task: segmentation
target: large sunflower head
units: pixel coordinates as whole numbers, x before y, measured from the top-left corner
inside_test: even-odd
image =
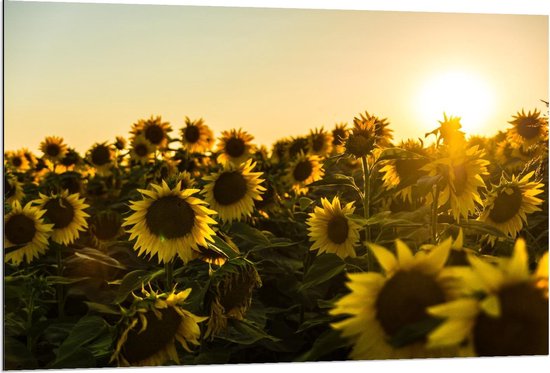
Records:
[[[79,193],[69,194],[68,190],[64,190],[60,193],[54,193],[49,196],[39,193],[40,198],[32,202],[39,206],[39,208],[45,211],[45,218],[49,223],[53,223],[53,229],[51,237],[54,242],[65,245],[73,243],[80,235],[80,231],[84,231],[89,227],[86,218],[90,216],[83,210],[90,206],[84,202],[84,198],[80,199]]]
[[[40,145],[40,149],[43,153],[45,158],[53,163],[57,163],[61,161],[67,152],[67,146],[63,143],[63,138],[55,136],[47,136],[44,141]]]
[[[193,314],[185,308],[185,302],[192,289],[187,289],[180,292],[158,293],[152,290],[148,291],[142,288],[142,294],[134,296],[134,300],[129,309],[125,309],[121,320],[115,350],[110,361],[116,361],[119,366],[158,366],[171,362],[180,364],[177,348],[177,344],[188,352],[192,352],[192,346],[200,346],[200,329],[199,324],[207,319]]]
[[[210,284],[207,297],[210,314],[205,334],[205,338],[212,338],[227,327],[227,323],[228,319],[233,319],[242,320],[251,305],[253,291],[262,285],[260,277],[254,266],[250,262],[240,259],[226,262],[223,266],[214,272],[210,280]]]
[[[5,262],[10,262],[17,265],[24,261],[28,264],[35,258],[44,253],[48,247],[48,238],[52,232],[53,224],[45,224],[42,217],[45,211],[33,206],[29,201],[23,208],[18,201],[14,201],[11,205],[11,210],[8,214],[4,215],[4,236]]]
[[[433,316],[445,321],[429,334],[429,346],[440,347],[465,345],[463,355],[491,356],[548,355],[548,255],[547,251],[539,260],[537,269],[532,275],[529,270],[528,257],[524,239],[517,239],[512,256],[508,258],[503,258],[493,265],[474,255],[467,256],[472,269],[464,282],[466,296],[443,304],[430,307],[427,311]]]
[[[182,190],[180,184],[171,189],[164,180],[161,185],[151,184],[149,189],[145,190],[139,189],[144,198],[139,201],[131,201],[130,207],[134,212],[124,220],[123,226],[133,226],[127,231],[131,234],[130,240],[137,238],[133,248],[141,255],[145,254],[152,256],[158,255],[158,262],[171,262],[177,254],[186,263],[194,258],[199,250],[198,245],[206,246],[208,241],[213,242],[212,236],[216,235],[210,226],[217,222],[209,216],[216,213],[203,205],[207,203],[192,195],[200,191],[196,189],[188,189]]]
[[[359,241],[359,233],[361,226],[354,221],[351,217],[355,209],[352,202],[348,203],[342,208],[338,197],[334,197],[331,203],[327,198],[321,198],[322,207],[315,207],[314,212],[309,214],[309,219],[305,222],[308,226],[308,232],[309,240],[313,242],[310,250],[318,250],[318,254],[326,252],[335,254],[342,258],[351,257],[355,257],[354,245]]]
[[[21,202],[24,196],[23,185],[22,183],[18,181],[17,177],[8,173],[4,173],[4,194],[5,202],[11,204],[16,201]]]
[[[459,154],[453,151],[452,154],[448,154],[436,159],[422,167],[420,171],[427,171],[430,176],[440,176],[438,204],[440,207],[450,201],[450,206],[454,219],[458,221],[462,218],[466,218],[476,210],[476,203],[482,204],[481,198],[479,192],[479,188],[485,188],[485,183],[482,176],[488,174],[487,167],[489,162],[483,158],[485,152],[474,146],[463,151]],[[433,197],[430,193],[427,197],[430,204]]]
[[[202,192],[205,196],[206,200],[214,210],[216,210],[222,220],[230,222],[234,220],[241,220],[246,216],[250,216],[254,209],[254,200],[262,200],[261,194],[265,191],[264,187],[260,185],[263,181],[261,172],[251,172],[256,164],[249,160],[237,167],[231,164],[227,164],[225,168],[219,172],[202,178],[207,182]]]
[[[209,127],[205,124],[202,118],[192,121],[187,116],[185,119],[185,127],[181,129],[181,140],[183,147],[190,153],[200,153],[208,151],[212,148],[214,141],[213,133]]]
[[[497,228],[505,234],[512,238],[516,238],[523,227],[527,222],[527,215],[537,211],[541,211],[540,206],[543,201],[536,196],[542,193],[544,184],[536,181],[531,181],[535,172],[530,172],[521,178],[513,175],[509,181],[503,174],[498,185],[493,185],[484,202],[484,208],[478,219]],[[496,239],[490,235],[489,240],[493,244]]]
[[[149,162],[152,158],[155,148],[145,137],[143,134],[132,137],[130,155],[131,160],[137,163],[141,164],[145,164]]]
[[[111,210],[103,210],[91,216],[89,223],[89,230],[92,240],[96,247],[104,247],[106,244],[115,240],[124,233],[122,226],[122,217],[118,212]]]
[[[527,148],[540,142],[546,142],[548,139],[548,118],[540,115],[542,114],[536,109],[532,112],[530,111],[526,114],[522,108],[521,113],[518,112],[516,116],[513,116],[513,120],[508,122],[513,126],[507,129],[507,134],[511,142],[517,147]]]
[[[143,135],[155,148],[160,150],[165,149],[168,145],[169,140],[168,133],[172,130],[169,122],[162,122],[161,116],[154,117],[152,115],[151,118],[146,120],[140,120],[133,125],[131,132],[134,136]]]
[[[5,162],[7,167],[16,172],[24,172],[30,168],[30,164],[28,160],[25,156],[24,150],[19,150],[17,151],[7,151],[5,154]]]
[[[315,155],[309,155],[302,153],[300,153],[294,160],[290,161],[286,169],[285,182],[288,185],[299,194],[306,193],[308,189],[307,185],[321,179],[324,175],[324,171],[319,157]]]
[[[366,157],[374,150],[377,138],[376,133],[376,122],[374,117],[367,120],[361,115],[361,119],[357,118],[354,118],[354,126],[348,135],[345,141],[345,153],[352,155],[357,158]]]
[[[450,237],[428,253],[422,251],[413,256],[412,252],[404,242],[396,240],[396,255],[387,249],[374,244],[369,244],[370,249],[380,264],[383,273],[372,272],[348,274],[349,279],[348,286],[351,292],[337,301],[330,314],[335,315],[348,315],[346,319],[331,325],[342,332],[342,336],[352,339],[354,344],[350,357],[356,359],[421,358],[443,356],[450,352],[445,350],[433,351],[426,349],[425,342],[426,331],[433,321],[427,313],[426,308],[448,300],[447,287],[441,279],[440,274],[449,254],[451,246]]]
[[[239,128],[238,130],[234,129],[227,131],[222,131],[221,137],[219,138],[218,149],[220,153],[217,159],[219,163],[224,164],[231,163],[235,165],[238,165],[247,160],[255,150],[255,146],[251,142],[254,138],[253,136]]]
[[[96,143],[88,150],[87,154],[87,158],[89,162],[93,165],[99,175],[108,175],[113,164],[115,159],[115,152],[112,146],[106,143],[108,142],[104,142],[102,143]]]
[[[322,156],[327,156],[332,150],[333,142],[333,138],[331,133],[325,131],[323,127],[319,129],[315,129],[310,131],[308,138],[309,142],[309,146],[308,147],[311,154]]]

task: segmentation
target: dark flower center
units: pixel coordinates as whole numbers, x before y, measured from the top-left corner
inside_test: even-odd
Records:
[[[25,244],[32,241],[36,233],[35,223],[34,220],[22,214],[15,214],[9,218],[9,220],[5,224],[5,234],[7,239],[13,244],[18,245]]]
[[[162,238],[170,239],[183,237],[192,232],[195,221],[195,213],[190,205],[184,200],[176,196],[165,196],[153,202],[148,209],[145,217],[147,226],[153,234]]]
[[[325,137],[321,134],[314,134],[312,137],[312,147],[314,152],[318,152],[322,150],[325,144]]]
[[[295,180],[299,182],[303,182],[304,181],[310,177],[313,171],[313,166],[310,160],[304,160],[299,162],[298,162],[294,168],[293,172],[293,176]]]
[[[80,179],[79,174],[75,173],[71,173],[67,172],[69,173],[64,173],[60,175],[60,182],[63,189],[67,189],[70,194],[79,193],[82,191],[82,185]]]
[[[105,241],[112,239],[116,237],[120,229],[122,223],[120,217],[115,213],[103,213],[105,214],[96,215],[92,220],[90,227],[94,235],[99,239]]]
[[[51,199],[43,206],[46,211],[45,215],[54,225],[54,229],[62,229],[68,226],[73,220],[75,213],[74,207],[72,206],[70,202],[62,198],[54,198],[56,199]]]
[[[48,144],[46,148],[46,153],[48,156],[55,157],[59,155],[61,151],[60,145],[52,143],[50,144]]]
[[[159,145],[161,143],[165,136],[164,131],[161,126],[160,126],[156,124],[151,124],[146,127],[145,132],[145,136],[151,143],[155,145]]]
[[[542,292],[527,283],[522,283],[509,286],[500,291],[499,296],[501,311],[500,317],[494,318],[482,313],[477,317],[473,333],[475,350],[479,356],[548,355],[548,299],[544,297]]]
[[[342,128],[337,128],[332,131],[333,139],[333,145],[342,145],[344,142],[347,134],[345,130]]]
[[[524,138],[528,140],[537,137],[540,133],[541,128],[538,119],[531,117],[526,117],[518,121],[516,127],[518,133]]]
[[[73,165],[77,163],[79,159],[79,156],[77,152],[71,149],[68,150],[68,151],[61,161],[61,164],[65,166],[69,166]]]
[[[147,156],[148,152],[148,147],[144,144],[140,143],[135,145],[134,148],[135,153],[140,157],[144,157]]]
[[[374,146],[375,138],[362,133],[356,134],[354,133],[349,136],[346,142],[346,148],[347,152],[357,157],[362,157],[368,155],[372,151]]]
[[[245,150],[245,144],[243,140],[239,138],[233,137],[231,137],[231,138],[227,140],[225,147],[225,152],[229,155],[234,158],[238,158],[242,156],[244,154]]]
[[[109,163],[111,159],[111,155],[110,151],[108,147],[104,145],[98,145],[92,150],[91,159],[93,164],[99,166]]]
[[[348,236],[348,222],[346,217],[342,216],[334,216],[328,223],[327,230],[327,234],[329,238],[333,243],[337,244],[341,244],[345,242]]]
[[[391,336],[400,331],[403,327],[417,323],[429,317],[425,310],[427,307],[444,302],[444,293],[433,277],[424,274],[414,270],[412,271],[398,271],[393,277],[388,280],[379,293],[376,303],[376,316],[386,333]]]
[[[133,364],[148,359],[164,349],[168,344],[173,343],[179,326],[182,321],[182,317],[171,307],[158,310],[163,317],[159,320],[152,311],[148,311],[145,315],[147,322],[147,327],[143,332],[138,333],[141,328],[139,324],[128,332],[127,339],[122,348],[122,352],[128,363]]]
[[[395,170],[399,178],[399,186],[407,186],[412,184],[416,182],[420,176],[422,176],[424,173],[418,170],[427,163],[422,159],[399,159],[395,161]]]
[[[16,167],[20,167],[22,164],[22,159],[19,157],[16,157],[12,158],[12,164]]]
[[[195,143],[199,140],[200,134],[199,128],[194,125],[190,125],[185,128],[185,132],[184,134],[185,138],[188,143]]]
[[[215,182],[213,189],[213,194],[216,201],[217,202],[222,205],[230,205],[242,199],[246,195],[247,189],[247,182],[243,175],[239,171],[223,172]]]
[[[467,183],[468,178],[468,174],[466,168],[464,164],[463,164],[458,165],[453,167],[454,177],[454,182],[455,194],[459,196],[465,191]]]
[[[502,223],[506,222],[515,216],[516,216],[519,211],[520,210],[523,198],[521,190],[514,186],[513,187],[505,188],[499,192],[498,196],[494,200],[492,209],[489,213],[489,217],[493,222],[498,223]],[[506,189],[513,191],[509,194],[506,191]]]

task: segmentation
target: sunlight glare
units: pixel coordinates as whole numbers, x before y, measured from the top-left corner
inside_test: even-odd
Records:
[[[426,125],[427,130],[435,129],[438,125],[438,121],[443,121],[443,112],[449,116],[461,117],[462,130],[468,135],[483,134],[487,133],[488,120],[493,111],[494,93],[482,78],[470,72],[456,71],[450,71],[435,76],[422,86],[418,95],[418,101],[416,106],[422,120]]]

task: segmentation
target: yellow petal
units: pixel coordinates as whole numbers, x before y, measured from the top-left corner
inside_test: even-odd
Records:
[[[480,307],[484,312],[490,316],[495,318],[500,317],[501,313],[501,310],[499,298],[495,295],[490,295],[480,302]]]
[[[488,291],[495,291],[499,289],[503,282],[503,273],[496,267],[472,255],[468,255],[468,259],[475,272],[480,278]]]
[[[467,319],[453,319],[445,322],[429,334],[428,339],[427,348],[433,348],[457,345],[466,339],[472,328],[473,324],[473,320]]]
[[[397,252],[397,257],[401,268],[406,269],[410,268],[413,262],[413,255],[411,251],[407,245],[402,241],[400,239],[396,239],[395,243]]]
[[[540,259],[535,273],[535,277],[538,278],[548,278],[548,265],[549,267],[548,258],[548,252],[546,252]]]
[[[428,274],[433,274],[438,272],[444,265],[447,260],[450,251],[452,240],[451,236],[437,246],[426,255],[418,257],[418,261],[416,265],[417,268]]]
[[[479,304],[477,300],[469,298],[462,298],[442,304],[430,307],[427,308],[427,312],[431,315],[436,317],[447,318],[473,318],[478,314],[479,310]]]
[[[392,252],[381,246],[371,243],[367,243],[368,246],[380,264],[380,265],[386,273],[391,273],[398,268],[397,267],[398,262],[396,258]]]
[[[513,253],[511,258],[507,263],[506,267],[509,281],[510,280],[513,282],[523,281],[528,279],[529,275],[528,262],[528,256],[525,242],[522,238],[518,238],[515,244]]]
[[[463,231],[460,227],[458,235],[455,241],[453,242],[452,247],[452,248],[459,249],[463,247]]]

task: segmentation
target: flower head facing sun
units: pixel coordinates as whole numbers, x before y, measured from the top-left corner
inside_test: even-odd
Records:
[[[168,144],[168,133],[172,130],[169,122],[162,122],[161,116],[153,117],[152,115],[151,118],[146,120],[140,120],[133,125],[131,133],[135,136],[142,135],[157,149],[161,150],[166,148]]]
[[[530,111],[526,114],[522,108],[521,114],[518,112],[516,116],[513,116],[513,120],[508,122],[513,125],[507,131],[510,141],[517,147],[527,148],[540,142],[546,142],[548,139],[548,119],[540,115],[541,114],[538,110]]]
[[[307,185],[321,179],[324,175],[324,171],[319,157],[315,155],[307,155],[303,153],[301,153],[292,161],[290,161],[286,169],[285,181],[296,193],[301,194],[306,193],[308,189]]]
[[[84,198],[80,199],[79,193],[70,194],[66,189],[60,193],[56,194],[46,195],[39,193],[40,198],[32,202],[39,206],[39,208],[45,211],[45,217],[48,222],[53,223],[53,231],[51,237],[54,242],[65,245],[73,243],[80,235],[80,231],[84,231],[89,227],[86,218],[90,216],[83,210],[90,206],[84,202]]]
[[[213,133],[209,127],[205,124],[202,118],[192,121],[187,117],[185,119],[185,127],[181,129],[181,134],[182,136],[181,140],[183,147],[190,153],[199,153],[208,151],[212,148],[214,141]]]
[[[134,300],[129,309],[124,311],[114,353],[110,361],[116,361],[119,366],[156,366],[163,365],[169,362],[180,364],[176,343],[188,352],[192,352],[192,346],[200,346],[200,329],[199,324],[208,318],[196,315],[185,309],[184,304],[192,289],[187,289],[181,292],[159,293],[142,289],[142,296],[134,296]]]
[[[18,181],[17,177],[7,172],[4,176],[4,196],[5,200],[9,205],[16,201],[21,202],[24,196],[23,185],[22,183]]]
[[[547,251],[539,260],[537,270],[531,275],[529,271],[528,258],[525,241],[519,238],[515,244],[512,256],[498,261],[496,266],[472,255],[467,256],[474,274],[465,281],[465,292],[468,296],[428,308],[428,313],[445,321],[428,335],[428,343],[430,347],[463,346],[463,355],[492,356],[548,355],[548,255]]]
[[[133,138],[131,142],[130,158],[135,162],[140,164],[144,164],[148,163],[151,159],[153,154],[156,148],[146,139],[144,135],[138,135]]]
[[[334,328],[341,331],[343,337],[351,339],[354,343],[350,358],[357,359],[419,358],[448,356],[451,352],[447,350],[427,350],[424,341],[424,334],[416,335],[412,338],[400,339],[408,329],[417,327],[429,321],[429,316],[426,312],[426,308],[444,302],[450,297],[445,284],[440,275],[451,249],[451,237],[427,253],[419,251],[414,257],[408,246],[400,240],[396,240],[397,257],[390,251],[378,245],[368,244],[370,249],[379,262],[385,274],[373,272],[347,274],[350,280],[347,285],[351,292],[337,301],[335,307],[329,313],[333,315],[347,315],[347,319],[331,324]]]
[[[23,150],[16,151],[7,151],[5,154],[5,162],[7,166],[16,172],[24,172],[30,168],[30,163],[28,159],[27,159]]]
[[[220,153],[216,160],[220,163],[223,164],[231,163],[235,165],[239,165],[249,159],[255,150],[255,146],[251,142],[254,138],[254,137],[241,129],[233,129],[229,131],[223,131],[219,139],[218,150]]]
[[[138,251],[139,255],[146,254],[152,256],[157,255],[159,263],[172,261],[177,254],[186,263],[194,258],[199,249],[197,245],[206,246],[208,241],[213,241],[212,237],[215,233],[210,226],[217,222],[209,216],[216,212],[205,207],[206,202],[192,196],[200,190],[194,189],[181,190],[178,183],[172,190],[164,180],[161,185],[152,184],[149,190],[138,189],[145,199],[139,201],[131,201],[130,208],[135,212],[126,218],[123,226],[133,226],[127,231],[131,234],[130,240],[137,238],[133,248]]]
[[[64,157],[67,152],[67,146],[63,142],[63,138],[55,136],[47,136],[44,141],[40,145],[40,149],[44,154],[44,158],[54,163],[60,162]]]
[[[124,233],[122,226],[122,218],[120,214],[112,210],[102,210],[91,217],[89,224],[89,229],[92,240],[96,247],[103,247],[108,243],[115,240]]]
[[[309,142],[309,150],[311,154],[318,155],[323,157],[329,155],[332,149],[333,138],[331,133],[327,132],[322,128],[316,129],[310,131],[308,138]]]
[[[494,185],[484,202],[484,208],[478,219],[495,227],[511,238],[516,238],[523,227],[524,223],[527,223],[527,215],[537,211],[541,211],[540,206],[543,200],[535,196],[543,193],[544,184],[536,181],[530,181],[535,172],[531,172],[520,178],[513,175],[509,181],[502,175],[499,185]],[[491,236],[488,240],[494,244],[495,238]]]
[[[87,153],[87,159],[96,170],[99,175],[108,175],[113,164],[115,156],[115,152],[111,145],[108,145],[106,141],[102,143],[97,143],[92,146]]]
[[[315,207],[314,212],[309,214],[309,218],[306,222],[309,231],[308,235],[313,244],[309,250],[318,250],[318,255],[325,252],[337,254],[342,259],[349,257],[355,257],[354,245],[359,241],[359,232],[361,228],[351,217],[355,209],[352,202],[348,203],[342,208],[338,197],[334,197],[331,203],[327,198],[321,198],[322,207]]]
[[[30,201],[23,208],[18,201],[14,201],[11,206],[11,211],[4,216],[4,236],[5,262],[10,262],[18,266],[23,261],[29,263],[40,255],[44,254],[48,246],[48,239],[52,232],[53,224],[45,224],[43,217],[45,211],[33,206]]]
[[[251,172],[256,164],[250,159],[238,167],[228,163],[225,168],[219,172],[202,178],[208,183],[204,186],[203,193],[207,201],[213,209],[217,211],[222,220],[230,222],[234,220],[240,220],[246,216],[250,216],[254,209],[254,201],[262,199],[261,195],[266,189],[260,185],[263,181],[261,172]]]

